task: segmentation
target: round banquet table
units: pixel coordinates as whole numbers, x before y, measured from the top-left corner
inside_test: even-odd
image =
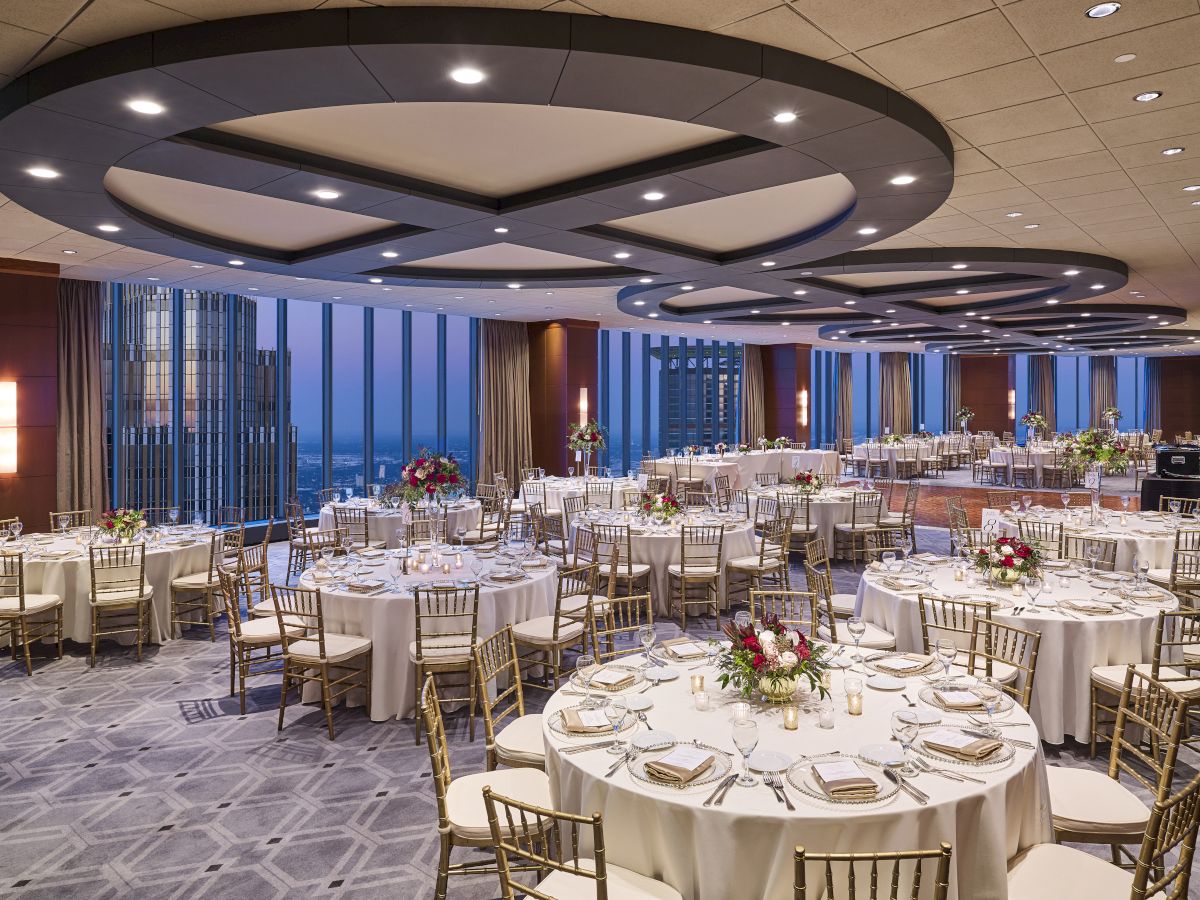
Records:
[[[481,519],[481,502],[475,499],[467,499],[447,504],[447,537],[453,539],[456,531],[460,527],[469,532],[478,527]],[[397,534],[403,523],[401,511],[383,507],[368,508],[368,515],[371,520],[371,535],[374,540],[379,540],[377,530],[382,528],[387,547],[394,549],[400,546]],[[322,507],[319,518],[319,527],[322,531],[335,529],[335,516],[333,506],[328,504]]]
[[[389,553],[362,560],[357,576],[323,585],[314,581],[311,568],[301,576],[300,586],[310,588],[320,586],[326,631],[370,638],[372,642],[372,699],[369,715],[373,721],[413,717],[416,709],[415,685],[416,671],[409,655],[409,645],[416,640],[413,588],[421,584],[446,583],[457,578],[473,579],[472,566],[483,576],[479,597],[477,635],[482,640],[505,626],[554,613],[557,586],[556,567],[548,562],[541,568],[527,570],[527,579],[511,585],[490,581],[485,572],[494,566],[508,564],[502,557],[480,558],[467,549],[462,570],[449,576],[428,574],[402,575],[393,583],[386,564]],[[355,584],[364,585],[376,581],[387,582],[382,591],[360,592],[350,589]],[[320,698],[319,685],[310,684],[305,687],[304,702],[317,702]],[[360,706],[365,701],[360,690],[347,695],[347,705]],[[453,562],[454,552],[448,552],[442,558]]]
[[[1069,734],[1082,741],[1088,740],[1091,671],[1093,667],[1145,662],[1153,657],[1156,617],[1159,610],[1176,608],[1175,598],[1164,591],[1164,602],[1132,605],[1132,611],[1108,615],[1087,615],[1077,611],[1064,612],[1057,604],[1061,601],[1092,600],[1106,593],[1108,588],[1093,586],[1084,575],[1067,579],[1067,588],[1057,584],[1042,591],[1036,613],[1027,592],[1019,601],[1025,605],[1025,612],[1015,615],[1011,588],[988,590],[983,580],[974,589],[955,579],[951,564],[928,565],[915,578],[933,578],[928,588],[897,588],[884,583],[888,575],[869,569],[859,583],[856,611],[870,622],[895,634],[898,650],[922,650],[923,645],[918,596],[920,592],[998,600],[1004,605],[993,612],[995,620],[1041,634],[1030,712],[1044,741],[1061,745]],[[1062,571],[1048,568],[1047,573]]]
[[[717,455],[708,455],[696,456],[691,459],[692,478],[702,478],[709,489],[714,488],[716,475],[728,476],[730,489],[742,489],[754,482],[753,474],[747,474],[750,468],[745,462],[747,454],[739,458],[727,453],[724,457]],[[688,459],[680,457],[664,457],[655,461],[655,473],[660,476],[668,476],[674,479],[676,472],[675,463],[678,459],[682,471],[686,473]]]
[[[869,459],[884,459],[888,461],[889,476],[896,477],[896,461],[905,444],[915,447],[917,463],[933,455],[934,449],[933,443],[928,441],[907,441],[900,444],[883,444],[871,443],[855,445],[853,449],[854,458],[864,462]]]
[[[1064,535],[1117,539],[1116,566],[1117,571],[1131,572],[1134,558],[1147,558],[1151,568],[1170,569],[1175,542],[1175,529],[1200,527],[1198,520],[1154,512],[1125,514],[1126,523],[1122,525],[1120,512],[1101,508],[1096,526],[1090,524],[1090,509],[1076,507],[1065,517],[1062,509],[1043,508],[1032,507],[1027,517],[1031,519],[1064,523]],[[1008,510],[992,510],[984,509],[982,521],[986,525],[995,520],[997,536],[1019,536],[1019,520],[1026,514],[1015,514]],[[1078,518],[1078,513],[1083,513],[1082,525]]]
[[[56,594],[64,600],[64,638],[80,643],[90,643],[92,633],[90,599],[91,574],[88,548],[78,543],[74,535],[29,534],[20,541],[25,547],[25,589],[27,593]],[[211,529],[198,530],[190,526],[179,526],[159,544],[147,548],[145,556],[145,579],[153,588],[150,643],[164,643],[177,636],[178,631],[171,621],[171,583],[174,579],[206,570],[210,563]],[[133,643],[133,636],[120,635],[116,638],[123,643]],[[12,551],[14,544],[3,544],[6,552]]]
[[[810,512],[810,524],[816,528],[818,536],[825,540],[827,549],[832,553],[834,546],[834,531],[837,524],[850,523],[853,513],[853,499],[856,491],[850,490],[824,489],[812,497],[809,508]],[[751,519],[757,519],[757,504],[759,496],[773,498],[780,492],[777,487],[769,486],[753,490],[748,495]],[[795,493],[796,499],[800,500],[802,495]],[[804,548],[792,546],[794,550],[800,550]]]
[[[581,477],[568,478],[549,476],[534,482],[545,486],[545,510],[562,510],[564,497],[586,497],[586,483],[610,484],[612,488],[609,509],[622,509],[624,490],[639,490],[637,480],[624,477],[618,478],[593,478],[585,479]],[[529,502],[522,485],[521,500]]]
[[[757,552],[753,524],[740,516],[724,515],[715,519],[707,515],[678,515],[665,526],[641,524],[633,514],[616,513],[596,518],[598,523],[627,524],[631,526],[630,540],[633,562],[649,564],[651,568],[650,580],[656,615],[667,615],[670,586],[667,568],[681,560],[681,524],[724,525],[721,565],[722,569],[730,559],[751,555]],[[723,573],[720,586],[721,606],[726,607],[725,577]],[[572,544],[576,529],[587,525],[586,520],[577,519],[572,525]]]
[[[1035,485],[1042,485],[1044,467],[1048,464],[1053,465],[1056,451],[1052,448],[1031,448],[1028,452],[1028,460],[1035,470]],[[1008,483],[1012,484],[1012,468],[1014,453],[1005,448],[994,448],[989,451],[989,461],[995,465],[1004,464],[1006,468]],[[1019,464],[1023,464],[1026,456],[1025,450],[1019,448],[1014,451]]]
[[[679,789],[651,785],[635,779],[624,766],[609,779],[603,776],[616,758],[602,750],[568,755],[562,752],[587,740],[560,735],[549,727],[554,713],[581,700],[560,691],[549,700],[542,719],[548,772],[555,806],[575,814],[603,814],[607,858],[614,863],[668,883],[689,900],[791,900],[794,847],[800,844],[813,851],[860,852],[938,847],[942,840],[954,845],[950,897],[956,900],[999,900],[1006,896],[1006,860],[1032,844],[1053,840],[1043,759],[1033,724],[1017,705],[1004,720],[1026,726],[1002,729],[1006,735],[1034,743],[1036,750],[1018,749],[1005,767],[991,770],[964,769],[987,783],[953,781],[933,775],[918,776],[913,783],[932,798],[922,807],[902,792],[880,806],[836,805],[802,795],[784,781],[796,811],[787,811],[764,785],[732,787],[721,806],[702,806],[715,784]],[[834,671],[830,701],[836,717],[831,731],[817,728],[815,703],[802,704],[799,731],[784,731],[779,709],[756,705],[754,715],[759,727],[758,749],[782,752],[792,759],[838,750],[854,754],[865,744],[889,741],[891,713],[906,706],[899,694],[865,689],[863,716],[851,717],[846,711],[843,673]],[[709,688],[716,699],[709,711],[695,711],[686,670],[678,679],[649,689],[648,722],[686,742],[698,739],[734,755],[737,770],[741,764],[731,740],[729,704],[739,699],[735,692]],[[944,725],[965,722],[963,717],[943,714]],[[714,682],[715,669],[699,670]]]
[[[695,477],[703,477],[710,487],[716,474],[729,475],[731,489],[743,489],[752,487],[758,474],[778,474],[785,479],[801,471],[811,470],[826,477],[836,477],[840,469],[840,459],[836,451],[814,450],[773,450],[751,451],[743,453],[729,452],[723,455],[709,454],[695,456],[692,460]],[[675,470],[672,458],[666,457],[656,460],[656,474],[674,476]]]

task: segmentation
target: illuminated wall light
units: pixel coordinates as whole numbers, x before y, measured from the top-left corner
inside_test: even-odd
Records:
[[[1011,389],[1007,391],[1008,401],[1008,418],[1011,422],[1015,420],[1015,390]]]
[[[15,474],[17,470],[17,383],[13,381],[0,381],[0,474]]]
[[[581,387],[579,391],[579,422],[586,424],[588,420],[588,391],[587,387]]]
[[[799,395],[800,417],[800,423],[802,427],[807,427],[809,422],[809,393],[807,389],[801,389]]]

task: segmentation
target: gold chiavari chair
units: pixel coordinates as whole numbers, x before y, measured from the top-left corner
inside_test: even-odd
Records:
[[[566,897],[610,900],[682,900],[682,896],[670,886],[607,861],[602,816],[599,812],[586,816],[575,815],[500,794],[487,785],[483,790],[501,888],[501,900],[514,900],[517,896],[547,900]],[[539,880],[535,888],[516,880],[513,873],[520,870],[509,859],[525,862],[524,868],[537,870]],[[591,846],[591,857],[581,856],[580,846]]]
[[[103,637],[132,633],[136,635],[136,660],[141,661],[143,644],[149,643],[153,613],[153,587],[145,580],[145,544],[97,547],[89,547],[91,583],[89,602],[91,610],[91,633],[89,665],[94,667],[98,640]]]
[[[903,480],[916,478],[919,474],[919,453],[916,444],[904,443],[895,450],[895,478]]]
[[[542,550],[548,556],[560,561],[565,565],[567,561],[567,555],[568,541],[561,516],[542,516],[540,531],[543,542]]]
[[[872,488],[880,493],[882,497],[882,509],[890,513],[890,509],[895,486],[896,479],[886,475],[872,479]]]
[[[982,664],[982,674],[996,679],[1003,691],[1008,694],[1028,712],[1034,686],[1041,632],[1034,632],[988,618],[976,618],[975,631],[982,632],[981,639],[977,643],[976,665]]]
[[[1134,475],[1134,490],[1138,491],[1142,480],[1153,475],[1156,470],[1156,462],[1155,451],[1150,446],[1134,450],[1130,454]]]
[[[227,505],[219,507],[217,513],[215,521],[212,523],[215,527],[222,528],[244,527],[246,518],[244,508],[236,506]]]
[[[754,474],[755,485],[762,486],[774,486],[780,484],[780,474],[777,472],[763,472]]]
[[[540,481],[527,481],[522,486],[522,494],[527,507],[531,507],[533,503],[541,503],[543,514],[553,517],[561,517],[561,509],[548,507],[546,499],[546,484]]]
[[[480,703],[486,743],[485,761],[487,770],[491,771],[501,764],[509,767],[545,769],[545,748],[542,730],[543,716],[539,713],[526,713],[516,643],[510,626],[506,626],[493,635],[476,643],[473,652],[477,684],[476,693]]]
[[[537,617],[512,625],[513,633],[526,668],[542,666],[543,682],[549,679],[549,684],[526,681],[528,686],[551,692],[555,692],[565,670],[564,655],[570,648],[582,648],[588,644],[587,631],[591,623],[586,618],[582,621],[571,613],[572,598],[586,598],[582,605],[585,609],[594,594],[598,573],[598,563],[576,569],[564,568],[559,570],[555,607],[553,615]]]
[[[912,552],[917,552],[917,545],[915,525],[916,511],[920,496],[920,485],[918,481],[914,480],[907,483],[902,511],[898,514],[890,512],[890,504],[886,504],[880,518],[880,527],[889,531],[896,532],[907,535],[911,543]]]
[[[380,549],[386,546],[386,541],[373,533],[372,525],[376,522],[377,516],[371,515],[365,507],[359,507],[340,505],[334,505],[333,510],[335,528],[345,530],[351,539],[355,549]]]
[[[832,600],[833,594],[832,583],[826,574],[818,571],[806,562],[805,569],[809,587],[816,595],[816,604],[818,615],[821,621],[817,629],[818,639],[832,643],[839,643],[835,612]],[[870,622],[865,622],[866,630],[859,642],[861,649],[886,650],[894,650],[896,646],[895,635]],[[842,637],[851,643],[848,633],[844,631]]]
[[[859,491],[854,494],[851,510],[851,522],[837,523],[834,528],[835,549],[848,554],[856,571],[858,562],[866,555],[867,549],[866,533],[878,529],[881,515],[882,495],[875,491]]]
[[[594,482],[590,481],[585,484],[585,501],[588,506],[596,506],[603,509],[611,509],[613,505],[614,484],[610,481],[600,481]]]
[[[1173,579],[1175,567],[1174,557],[1181,552],[1188,553],[1200,551],[1200,529],[1176,529],[1172,565],[1167,568],[1150,568],[1147,574],[1147,579],[1157,585],[1169,589],[1174,593],[1178,593],[1173,585],[1176,583]]]
[[[713,490],[716,496],[718,507],[723,511],[729,511],[733,502],[733,492],[731,488],[728,475],[717,473],[713,479]]]
[[[463,539],[466,544],[488,543],[499,540],[509,525],[509,508],[508,501],[501,496],[481,499],[481,516],[478,526],[469,530]]]
[[[1102,538],[1064,532],[1062,558],[1078,562],[1086,562],[1090,567],[1092,560],[1088,555],[1089,547],[1098,548],[1099,554],[1096,559],[1095,564],[1096,568],[1110,572],[1115,571],[1116,556],[1118,542],[1116,538]]]
[[[726,563],[727,591],[731,589],[730,580],[734,575],[744,576],[748,580],[749,590],[761,590],[772,580],[779,589],[789,590],[789,551],[792,532],[792,523],[789,517],[780,517],[762,523],[759,529],[757,553],[747,556],[733,558]]]
[[[668,476],[652,476],[647,478],[646,492],[662,495],[670,492],[670,480]]]
[[[640,588],[648,589],[651,567],[648,563],[637,563],[632,561],[632,551],[631,530],[629,525],[596,523],[591,526],[596,537],[598,558],[601,562],[600,575],[608,579],[610,585],[615,581],[623,594],[634,594]],[[619,549],[619,556],[615,569],[611,562],[614,548]]]
[[[980,484],[994,484],[994,469],[991,463],[989,449],[985,446],[974,445],[969,449],[971,465],[972,480]]]
[[[65,532],[72,529],[88,527],[93,524],[93,510],[68,510],[49,513],[50,532]]]
[[[755,507],[755,521],[756,527],[761,523],[775,519],[780,516],[780,502],[777,495],[771,496],[762,495],[757,497]]]
[[[219,600],[217,596],[220,589],[217,567],[226,559],[225,539],[227,533],[218,531],[211,534],[208,565],[205,570],[176,578],[171,581],[171,626],[179,626],[180,632],[194,625],[207,625],[210,632],[210,641],[215,641],[215,620],[224,607],[218,608]],[[244,533],[241,528],[229,535],[240,535]],[[231,544],[237,543],[237,537],[233,537]]]
[[[636,510],[640,508],[642,503],[643,492],[637,489],[626,489],[622,491],[622,508],[626,510]]]
[[[1008,510],[1012,501],[1020,502],[1020,493],[1015,491],[1002,490],[1002,491],[986,491],[987,503],[987,507],[991,509]]]
[[[711,609],[719,630],[720,622],[722,559],[724,540],[724,526],[685,526],[680,528],[680,561],[669,565],[667,570],[669,583],[668,615],[672,615],[678,607],[680,630],[686,632],[688,608]],[[700,598],[696,600],[692,591],[700,593]]]
[[[903,897],[915,900],[919,897],[928,897],[932,900],[948,900],[952,846],[944,841],[939,849],[883,852],[808,853],[803,846],[796,846],[794,858],[794,900],[896,900]],[[807,868],[810,861],[819,869],[820,875],[815,879],[814,892],[810,894],[807,885]],[[930,891],[924,888],[926,862],[937,864]],[[845,884],[845,894],[837,886]]]
[[[1021,518],[1018,522],[1018,531],[1020,539],[1024,542],[1041,550],[1046,559],[1061,559],[1064,555],[1064,531],[1062,523],[1048,520]]]
[[[982,656],[984,649],[983,642],[989,638],[989,632],[981,632],[976,626],[976,622],[991,620],[992,607],[990,603],[922,594],[918,597],[918,607],[921,623],[923,652],[927,655],[936,655],[937,641],[949,639],[958,649],[951,668],[951,675],[972,674],[983,674],[981,665],[977,665],[977,659]]]
[[[572,552],[572,566],[577,567],[584,565],[589,565],[598,561],[596,536],[591,525],[589,524],[577,528],[574,537]]]
[[[443,717],[435,683],[430,677],[423,687],[419,712],[425,729],[437,805],[440,848],[434,900],[446,900],[450,875],[499,873],[493,857],[476,858],[458,863],[451,863],[452,852],[456,847],[485,848],[494,846],[484,795],[484,788],[494,787],[510,797],[519,796],[537,806],[549,807],[551,803],[549,782],[545,772],[529,767],[501,769],[474,773],[457,777],[453,776]]]
[[[1140,844],[1150,818],[1151,809],[1132,788],[1121,781],[1122,775],[1132,778],[1138,788],[1149,792],[1156,802],[1170,795],[1188,700],[1171,690],[1169,685],[1140,672],[1131,664],[1127,669],[1115,724],[1107,774],[1086,768],[1046,766],[1046,773],[1056,842],[1110,845],[1113,861],[1119,863],[1125,845]]]
[[[832,571],[826,543],[822,537],[806,543],[804,556],[806,568],[807,591],[816,593],[819,589],[814,581],[809,580],[808,573],[809,568],[822,575],[829,586],[829,593],[834,613],[838,618],[848,618],[855,615],[857,599],[854,593],[832,593]]]
[[[1172,502],[1179,502],[1179,513],[1185,515],[1195,515],[1200,505],[1200,498],[1194,498],[1161,496],[1159,500],[1159,511],[1170,511]]]
[[[6,630],[14,662],[18,659],[18,653],[23,654],[27,676],[33,676],[31,646],[44,638],[50,638],[57,643],[57,658],[61,660],[63,652],[63,600],[58,594],[26,593],[24,575],[24,555],[20,553],[0,553],[0,635]]]
[[[523,498],[514,493],[505,473],[497,471],[494,475],[494,481],[496,485],[499,496],[508,500],[510,514],[522,514],[526,512],[526,505]]]
[[[702,491],[704,487],[704,479],[694,474],[692,458],[688,457],[673,457],[674,479],[673,489],[676,494],[681,496],[688,490]]]
[[[562,512],[561,516],[564,532],[568,533],[573,522],[584,509],[586,505],[586,501],[583,496],[576,495],[572,496],[565,496],[562,500]]]
[[[282,638],[278,618],[262,616],[242,620],[241,606],[252,602],[249,585],[244,577],[237,572],[235,564],[218,568],[220,593],[227,615],[230,658],[230,696],[238,693],[240,714],[246,714],[246,682],[249,677],[283,672]],[[290,622],[288,628],[294,635],[302,634],[299,622]]]
[[[287,574],[289,578],[300,574],[314,561],[307,556],[307,542],[306,535],[310,531],[302,506],[296,499],[288,501],[285,505],[285,514],[288,531],[289,550],[287,568]]]
[[[653,603],[649,592],[626,596],[610,596],[600,608],[593,606],[591,613],[593,625],[592,632],[592,651],[598,663],[607,662],[637,650],[639,642],[638,633],[641,626],[653,624]]]
[[[469,740],[474,741],[476,703],[477,699],[474,648],[477,640],[479,588],[477,584],[469,588],[445,587],[417,587],[414,592],[415,622],[415,640],[409,647],[410,660],[416,669],[415,686],[421,685],[426,677],[434,677],[443,691],[448,687],[445,676],[464,676],[464,683],[452,685],[466,689],[466,694],[445,699],[468,703]],[[421,723],[417,721],[415,738],[419,745]],[[419,704],[418,694],[414,700]]]
[[[537,481],[541,478],[541,470],[535,467],[522,467],[520,471],[523,487],[525,483]]]
[[[316,496],[319,503],[323,506],[335,502],[336,499],[340,498],[342,493],[340,488],[329,487],[317,489]]]
[[[248,615],[253,616],[274,617],[275,613],[271,594],[267,548],[264,543],[247,545],[238,551],[235,572],[243,582],[244,594]],[[345,529],[337,529],[341,533],[345,533]]]
[[[790,535],[789,550],[793,545],[806,549],[808,543],[817,538],[817,528],[812,519],[811,497],[807,495],[796,496],[780,494],[778,500],[780,515],[790,520]]]
[[[1084,851],[1054,843],[1037,844],[1019,854],[1008,864],[1007,897],[1023,900],[1054,900],[1079,894],[1081,886],[1086,885],[1086,897],[1118,900],[1187,900],[1200,818],[1200,775],[1177,792],[1153,804],[1133,872],[1120,868]]]
[[[749,595],[749,610],[752,621],[757,624],[765,617],[776,617],[783,626],[797,629],[809,637],[815,637],[819,621],[816,593],[809,591],[775,590],[750,590]]]
[[[1030,453],[1028,448],[1020,448],[1014,447],[1009,450],[1011,479],[1010,483],[1015,487],[1036,488],[1036,467],[1030,459]]]
[[[1071,472],[1068,466],[1066,457],[1061,449],[1055,448],[1051,461],[1043,463],[1042,476],[1042,486],[1048,488],[1070,488],[1072,484]]]

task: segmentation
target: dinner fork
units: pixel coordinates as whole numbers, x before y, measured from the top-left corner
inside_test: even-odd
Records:
[[[771,787],[775,790],[778,797],[781,798],[789,811],[794,811],[795,807],[787,796],[782,780],[778,773],[764,774],[764,778]]]

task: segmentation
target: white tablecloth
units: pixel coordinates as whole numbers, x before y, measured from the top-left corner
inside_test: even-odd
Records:
[[[1035,484],[1040,486],[1043,482],[1043,470],[1045,465],[1053,465],[1055,453],[1054,449],[1030,449],[1028,453],[1028,463],[1034,466],[1035,472]],[[994,448],[989,451],[989,461],[994,464],[1006,464],[1008,483],[1012,484],[1012,468],[1014,453],[1005,448]],[[1015,456],[1018,466],[1026,463],[1026,451],[1018,447],[1015,451]]]
[[[57,594],[64,600],[64,638],[81,643],[89,643],[91,639],[91,610],[89,602],[91,579],[87,547],[77,544],[74,537],[58,538],[43,543],[43,535],[26,535],[25,588],[27,593]],[[171,621],[171,600],[170,583],[176,578],[205,570],[209,564],[211,545],[210,533],[206,529],[196,542],[189,537],[186,545],[163,544],[146,551],[146,579],[153,588],[153,619],[150,630],[151,643],[165,643],[178,635]],[[32,559],[36,551],[71,551],[72,556],[54,559]]]
[[[1088,740],[1091,668],[1098,666],[1146,662],[1152,659],[1157,608],[1137,607],[1138,612],[1116,615],[1074,618],[1051,607],[1014,616],[1010,607],[994,611],[994,618],[1041,634],[1031,711],[1044,741],[1061,745],[1069,734],[1082,741]],[[923,647],[920,617],[916,592],[903,594],[877,583],[878,576],[869,572],[859,582],[857,609],[865,619],[895,634],[898,650],[919,650]],[[1011,599],[1011,589],[988,592],[983,588],[970,589],[962,582],[957,582],[949,565],[932,566],[933,589],[949,594],[960,593]],[[1067,589],[1056,586],[1042,593],[1041,602],[1098,597],[1104,591],[1090,586],[1085,578],[1072,578]],[[1162,608],[1174,608],[1174,602]]]
[[[856,491],[824,490],[812,498],[810,505],[810,525],[816,527],[818,536],[825,540],[828,552],[832,554],[834,546],[834,533],[835,525],[850,522],[853,514],[853,498]],[[758,496],[775,497],[778,492],[776,488],[767,487],[749,494],[750,514],[752,520],[756,518]],[[793,546],[794,551],[804,548]]]
[[[1175,541],[1175,528],[1180,525],[1185,528],[1195,527],[1195,520],[1180,520],[1173,516],[1156,513],[1126,513],[1126,524],[1120,524],[1120,513],[1102,508],[1097,525],[1090,525],[1090,510],[1075,507],[1073,513],[1083,513],[1083,524],[1067,524],[1063,531],[1068,534],[1078,534],[1090,537],[1117,539],[1116,570],[1131,572],[1134,558],[1149,558],[1151,568],[1170,568]],[[989,522],[993,515],[998,516],[997,536],[1019,536],[1019,525],[1010,510],[996,510],[984,509],[982,522]],[[1046,509],[1040,512],[1036,507],[1031,509],[1029,518],[1057,522],[1065,522],[1063,509]]]
[[[636,781],[624,768],[608,779],[603,776],[615,758],[602,750],[564,756],[562,749],[582,742],[562,737],[549,729],[550,716],[561,707],[578,704],[579,698],[557,694],[547,703],[544,730],[548,772],[556,807],[579,814],[603,813],[608,861],[667,882],[689,900],[789,900],[792,896],[792,857],[798,843],[813,851],[857,851],[937,848],[942,840],[954,846],[950,896],[959,900],[1000,900],[1006,896],[1006,860],[1031,844],[1053,840],[1041,750],[1018,750],[1007,768],[992,772],[974,772],[986,785],[921,775],[913,783],[932,797],[927,807],[920,807],[902,793],[885,806],[866,809],[808,799],[786,785],[796,811],[788,812],[763,785],[731,788],[722,806],[702,807],[713,786],[681,790],[658,788]],[[802,711],[799,731],[784,731],[778,709],[757,708],[760,749],[784,753],[791,758],[837,750],[854,753],[865,744],[889,742],[891,713],[906,706],[900,695],[866,689],[863,716],[848,716],[841,674],[833,674],[834,729],[818,729],[815,711]],[[727,704],[739,698],[715,685],[715,670],[702,669],[717,700],[707,712],[694,711],[687,671],[676,681],[652,688],[646,695],[654,701],[646,716],[655,729],[668,731],[683,741],[698,739],[735,754]],[[1025,728],[1005,728],[1007,734],[1037,743],[1032,724]],[[1019,707],[1005,721],[1030,723]]]
[[[810,470],[827,477],[836,477],[840,467],[840,460],[837,452],[818,450],[766,450],[743,453],[729,452],[722,456],[711,454],[693,457],[693,477],[702,477],[710,487],[716,474],[729,475],[731,489],[744,489],[755,485],[755,474],[771,473],[789,477],[800,471]],[[675,476],[675,466],[671,457],[656,460],[656,474]]]
[[[385,539],[389,548],[396,548],[400,545],[397,531],[402,527],[402,515],[399,511],[372,509],[367,512],[371,518],[370,527],[373,540]],[[481,517],[481,505],[478,500],[469,499],[447,506],[448,529],[447,538],[453,542],[456,530],[461,527],[468,531],[478,527]],[[322,531],[335,528],[335,517],[332,505],[326,505],[320,510],[319,527]]]
[[[372,596],[327,588],[321,588],[326,631],[362,636],[373,640],[372,702],[369,714],[373,721],[412,717],[416,708],[416,669],[409,656],[409,646],[415,639],[415,608],[412,594],[401,594],[391,590]],[[511,585],[495,586],[484,584],[480,592],[478,612],[478,638],[484,639],[506,625],[553,614],[557,587],[557,569],[552,566],[532,571],[526,581]],[[363,568],[361,578],[389,580],[386,565],[381,563]],[[400,576],[399,583],[410,585],[433,579],[432,575]],[[319,699],[319,690],[306,687],[305,700],[311,702]],[[364,699],[358,691],[348,697],[349,705],[361,705]],[[303,587],[313,586],[307,575],[300,581]],[[471,578],[470,572],[465,569],[463,577]],[[438,575],[439,579],[459,577]],[[466,557],[469,566],[471,555],[469,551]]]
[[[586,480],[580,477],[570,478],[548,477],[537,482],[545,486],[545,509],[562,510],[564,497],[586,497],[586,486],[587,482],[611,485],[612,491],[607,506],[613,509],[621,509],[623,504],[623,492],[627,490],[635,490],[639,487],[636,479],[623,478],[595,478]],[[528,503],[524,485],[521,491],[521,499]],[[604,501],[599,501],[604,506]]]
[[[888,461],[888,474],[892,477],[896,477],[896,458],[901,458],[904,445],[888,444],[883,445],[871,443],[855,445],[853,451],[855,459],[865,462],[868,458],[873,460],[884,459]],[[934,443],[927,441],[907,442],[914,446],[917,462],[932,456],[934,452]]]

